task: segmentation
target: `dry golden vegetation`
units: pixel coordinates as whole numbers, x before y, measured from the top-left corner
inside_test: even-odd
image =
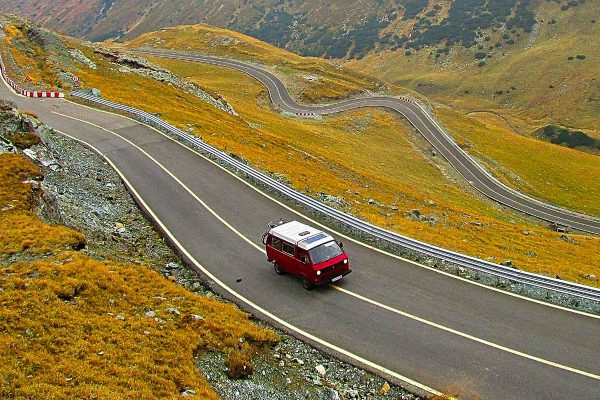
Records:
[[[71,45],[78,46],[85,55],[95,61],[99,69],[92,70],[79,65],[77,73],[84,86],[99,88],[105,98],[124,103],[161,115],[164,119],[183,129],[191,128],[209,144],[244,158],[257,168],[282,175],[295,187],[320,197],[319,192],[339,197],[342,207],[367,220],[401,233],[464,253],[498,262],[510,259],[519,268],[589,284],[596,284],[581,277],[586,274],[598,274],[600,256],[595,250],[599,243],[598,238],[572,235],[570,240],[545,229],[544,224],[500,208],[470,189],[446,162],[430,155],[430,147],[398,117],[376,110],[360,110],[318,120],[288,118],[272,110],[265,89],[255,81],[243,74],[223,68],[156,58],[152,61],[196,82],[211,92],[221,94],[240,113],[240,118],[224,113],[192,96],[179,92],[171,86],[134,74],[128,74],[126,81],[116,67],[94,54],[92,50],[73,41]],[[412,218],[408,213],[415,208],[419,210],[421,219]]]
[[[230,368],[239,369],[237,361],[251,366],[249,359],[265,346],[278,340],[276,333],[254,325],[247,315],[232,305],[190,293],[145,266],[98,261],[70,249],[85,240],[81,234],[69,228],[47,225],[40,221],[32,210],[36,196],[27,180],[40,175],[40,171],[21,155],[3,154],[0,158],[0,248],[4,262],[0,270],[0,347],[5,350],[0,353],[0,398],[48,399],[97,398],[113,399],[120,398],[153,399],[178,398],[181,392],[188,389],[196,391],[190,398],[211,399],[218,398],[195,365],[194,354],[204,351],[221,351],[229,354]],[[16,253],[38,258],[34,261],[9,263],[5,258]]]
[[[559,146],[512,132],[505,122],[492,115],[485,114],[469,117],[446,107],[439,107],[436,111],[437,118],[469,153],[479,159],[504,182],[521,191],[564,207],[594,215],[600,215],[600,182],[592,177],[600,177],[600,157],[584,152]]]
[[[292,91],[292,94],[309,101],[332,100],[344,98],[350,95],[370,90],[380,90],[384,87],[381,82],[368,76],[341,66],[337,63],[319,58],[302,57],[243,34],[202,24],[165,28],[159,31],[145,34],[124,44],[124,46],[131,48],[142,47],[171,48],[183,51],[189,51],[234,58],[245,61],[262,63],[265,68],[270,69],[280,77]]]
[[[57,78],[52,69],[52,62],[48,60],[43,49],[38,45],[31,42],[25,35],[23,31],[14,25],[5,25],[4,30],[5,36],[4,40],[7,45],[11,45],[16,42],[21,43],[27,43],[27,47],[22,50],[14,51],[10,52],[15,61],[20,67],[24,75],[23,81],[30,87],[50,85],[53,87],[57,85]],[[6,50],[8,46],[0,46]],[[5,65],[10,68],[10,63]]]
[[[0,252],[6,257],[16,253],[39,254],[77,247],[81,247],[85,242],[85,238],[77,231],[61,226],[43,224],[36,216],[34,210],[36,198],[33,192],[31,179],[40,175],[40,171],[33,165],[25,160],[22,156],[11,154],[2,154],[0,158],[0,176],[2,184],[0,188],[0,239]]]
[[[540,141],[533,133],[538,129],[551,123],[580,130],[592,137],[599,138],[600,104],[598,71],[600,48],[600,23],[595,21],[600,12],[600,2],[586,2],[563,11],[556,1],[534,0],[532,6],[536,10],[537,27],[531,35],[523,35],[514,45],[504,43],[501,31],[489,33],[490,40],[482,43],[482,50],[466,49],[455,45],[447,56],[435,57],[437,48],[424,48],[407,56],[404,50],[371,55],[362,60],[356,60],[346,64],[377,77],[415,90],[426,96],[451,108],[439,107],[437,115],[452,135],[468,144],[468,150],[484,161],[497,176],[526,193],[577,211],[600,215],[600,181],[593,178],[600,167],[600,157]],[[476,50],[494,55],[480,68],[473,54]],[[501,42],[501,47],[491,51],[487,47]],[[506,180],[507,171],[520,178]],[[487,111],[477,113],[470,116],[473,111]]]

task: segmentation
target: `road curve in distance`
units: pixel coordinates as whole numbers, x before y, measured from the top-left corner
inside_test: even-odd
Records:
[[[352,258],[353,274],[340,282],[340,290],[321,288],[308,293],[293,277],[276,275],[267,261],[260,240],[266,221],[279,217],[309,221],[209,160],[163,134],[131,119],[58,99],[29,99],[13,95],[4,85],[0,85],[0,97],[14,101],[20,109],[34,112],[47,124],[94,147],[118,168],[139,197],[184,250],[214,276],[215,285],[232,289],[236,301],[244,308],[268,319],[263,310],[296,328],[295,334],[303,338],[303,332],[392,372],[439,390],[460,395],[461,399],[483,398],[492,400],[525,399],[596,399],[600,389],[599,317],[571,311],[510,295],[468,282],[384,253],[354,241],[346,241],[345,247]],[[339,355],[331,346],[328,350]]]
[[[305,105],[298,103],[292,98],[283,84],[275,75],[254,65],[226,58],[193,54],[185,54],[173,51],[148,49],[131,50],[137,53],[186,61],[205,63],[235,69],[247,74],[261,82],[268,90],[272,102],[283,111],[294,113],[332,114],[365,107],[378,107],[390,109],[403,115],[440,154],[477,190],[494,201],[534,217],[582,232],[600,235],[600,218],[572,211],[535,199],[505,185],[496,179],[460,147],[430,114],[426,109],[413,99],[400,97],[382,96],[351,99],[328,105]]]

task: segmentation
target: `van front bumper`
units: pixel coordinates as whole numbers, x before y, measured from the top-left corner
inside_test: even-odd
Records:
[[[339,275],[338,275],[331,277],[326,278],[321,281],[319,281],[315,284],[319,285],[332,283],[336,282],[340,280],[344,277],[352,272],[352,271],[350,268],[349,270]]]

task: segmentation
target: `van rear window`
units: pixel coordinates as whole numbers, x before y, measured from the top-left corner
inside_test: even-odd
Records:
[[[281,239],[278,238],[273,236],[271,240],[271,246],[276,249],[279,250],[283,249],[282,248],[282,243]]]

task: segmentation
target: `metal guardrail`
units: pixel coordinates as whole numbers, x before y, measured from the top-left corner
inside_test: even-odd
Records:
[[[587,223],[570,221],[560,216],[553,216],[547,213],[547,209],[558,212],[568,217],[578,218],[596,224],[600,223],[600,218],[556,206],[526,195],[506,185],[497,179],[457,144],[453,138],[442,128],[436,120],[419,101],[407,96],[391,97],[387,96],[383,99],[401,101],[417,107],[420,111],[438,130],[453,150],[461,154],[473,168],[484,175],[494,185],[521,200],[532,203],[541,208],[532,212],[526,209],[532,209],[529,205],[515,201],[522,207],[517,207],[506,201],[507,197],[501,193],[491,196],[489,192],[484,190],[471,182],[474,188],[498,203],[516,209],[521,212],[552,223],[558,227],[571,228],[591,234],[598,234],[598,230],[585,227]],[[319,114],[316,110],[323,106],[330,108],[320,112],[326,114],[347,110],[344,106],[347,102],[317,106],[309,106],[296,103],[289,95],[288,91],[283,87],[286,96],[282,96],[277,84],[283,85],[277,78],[255,66],[226,58],[199,55],[144,48],[134,50],[143,54],[156,55],[169,58],[206,63],[235,69],[244,73],[259,81],[268,88],[271,101],[275,104],[281,102],[289,108],[296,111],[294,115],[301,116],[310,115],[314,113]],[[272,90],[269,86],[267,80],[274,84],[279,94],[279,99],[274,98]],[[447,155],[443,156],[462,174],[459,169]],[[495,193],[494,187],[481,182],[486,188]],[[399,108],[390,107],[399,113],[404,114]],[[426,138],[436,148],[441,151],[434,142]],[[289,98],[292,103],[287,103],[285,97]],[[441,144],[445,149],[451,150],[442,143]],[[368,97],[356,100],[368,100]]]
[[[188,143],[196,146],[216,159],[244,173],[256,181],[303,205],[362,233],[421,254],[449,262],[454,265],[494,276],[498,278],[584,299],[595,302],[600,302],[600,289],[535,274],[492,263],[448,250],[389,231],[366,222],[336,209],[295,190],[280,182],[252,168],[229,155],[207,144],[197,137],[189,134],[169,124],[153,114],[128,106],[113,102],[79,91],[75,91],[70,94],[76,97],[136,116],[142,120],[164,130]]]

